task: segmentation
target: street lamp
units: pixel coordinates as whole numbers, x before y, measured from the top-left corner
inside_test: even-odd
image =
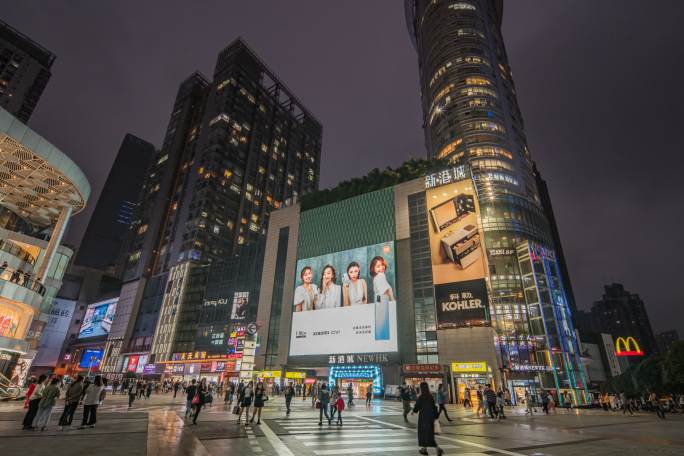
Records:
[[[85,377],[89,377],[92,367],[94,360],[95,362],[96,356],[97,355],[91,354],[90,357],[89,368],[88,366],[87,376]]]

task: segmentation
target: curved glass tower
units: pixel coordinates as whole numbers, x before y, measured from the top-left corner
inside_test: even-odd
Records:
[[[536,374],[544,387],[575,391],[584,389],[576,342],[565,295],[557,265],[548,267],[543,263],[549,259],[556,263],[552,235],[537,190],[512,74],[505,50],[501,30],[503,0],[405,0],[408,29],[418,54],[426,149],[430,157],[446,158],[455,164],[467,164],[472,172],[480,201],[482,229],[489,254],[488,284],[492,325],[496,330],[503,371],[549,368],[546,373]],[[539,258],[538,247],[550,257]],[[540,276],[548,274],[550,283]],[[582,401],[581,395],[575,395],[577,401]],[[541,262],[535,267],[535,259]]]

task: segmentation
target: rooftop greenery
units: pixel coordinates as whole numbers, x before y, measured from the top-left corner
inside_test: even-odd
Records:
[[[388,167],[383,170],[376,168],[371,170],[367,175],[340,182],[337,186],[304,195],[300,198],[301,210],[308,210],[374,191],[392,186],[418,178],[445,168],[450,163],[444,159],[409,159],[398,167],[393,169]]]

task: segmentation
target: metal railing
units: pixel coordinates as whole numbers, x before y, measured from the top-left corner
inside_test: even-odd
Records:
[[[28,263],[32,265],[35,264],[35,258],[27,251],[21,247],[11,242],[4,240],[0,240],[0,250],[7,252],[14,256],[19,258]]]
[[[14,383],[8,378],[2,374],[0,374],[0,399],[17,399],[21,395],[22,391],[22,387],[19,385]]]
[[[16,270],[0,266],[0,280],[4,280],[22,286],[31,290],[44,296],[45,292],[45,287],[37,280],[31,279],[31,275],[29,273],[25,273],[21,270]]]

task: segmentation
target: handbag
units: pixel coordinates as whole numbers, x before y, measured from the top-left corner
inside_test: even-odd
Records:
[[[235,405],[232,410],[232,413],[236,415],[240,414],[239,413],[240,408],[239,405]]]
[[[442,432],[440,421],[436,420],[434,422],[434,433],[437,434],[441,434]]]
[[[318,409],[322,408],[321,407],[321,402],[319,401],[318,400],[315,404],[315,408]]]
[[[199,394],[196,394],[193,398],[191,402],[192,405],[195,405],[199,404],[200,400]]]

